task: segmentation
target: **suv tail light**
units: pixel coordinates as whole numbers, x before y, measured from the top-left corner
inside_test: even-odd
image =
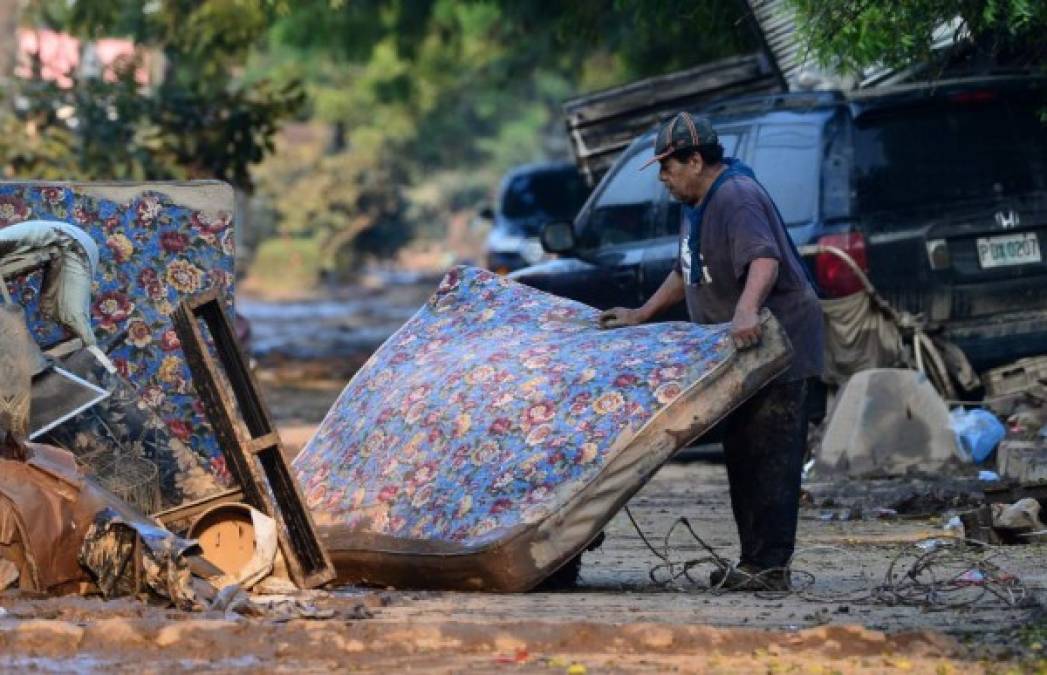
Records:
[[[845,260],[832,253],[825,252],[817,254],[815,261],[815,273],[817,281],[823,293],[829,297],[841,297],[855,293],[864,289],[864,285]],[[868,272],[868,264],[866,254],[866,241],[861,233],[852,232],[822,236],[818,241],[818,245],[834,247],[849,255],[863,272]]]
[[[983,90],[974,90],[955,93],[949,97],[953,102],[960,103],[985,103],[997,99],[996,92]]]

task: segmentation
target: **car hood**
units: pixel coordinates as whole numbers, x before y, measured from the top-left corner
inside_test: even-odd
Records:
[[[528,278],[573,272],[595,268],[595,265],[576,258],[561,258],[545,261],[516,270],[507,276],[511,279],[525,283]]]

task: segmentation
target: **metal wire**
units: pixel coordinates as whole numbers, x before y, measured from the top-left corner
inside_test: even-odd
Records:
[[[862,561],[851,567],[860,574],[861,582],[855,589],[829,592],[816,589],[816,575],[797,566],[797,560],[805,554],[817,551],[831,551],[838,554],[847,554],[848,550],[833,546],[816,546],[798,550],[786,567],[766,569],[754,574],[735,565],[721,555],[697,534],[687,518],[679,516],[666,533],[660,549],[653,545],[640,527],[629,508],[625,506],[625,513],[648,550],[662,561],[649,568],[649,578],[658,586],[717,593],[729,592],[728,578],[743,579],[745,587],[760,596],[775,598],[793,595],[812,602],[912,606],[933,610],[953,609],[978,605],[1001,604],[1007,607],[1020,607],[1029,597],[1026,587],[1020,578],[996,562],[1002,553],[999,548],[976,541],[953,537],[926,539],[904,546],[892,557],[882,578],[877,583],[867,573]],[[674,558],[670,539],[680,527],[685,530],[704,553],[697,558]],[[711,583],[697,579],[693,571],[702,566],[720,572],[718,583]],[[782,578],[788,581],[788,590],[780,590]]]

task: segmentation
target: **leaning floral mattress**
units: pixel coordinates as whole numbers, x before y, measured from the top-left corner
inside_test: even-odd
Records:
[[[787,367],[792,350],[772,316],[764,316],[765,337],[758,348],[736,353],[725,325],[703,326],[672,321],[604,332],[597,327],[597,309],[535,290],[476,268],[452,268],[426,305],[373,355],[347,386],[292,466],[342,582],[388,585],[513,591],[531,588],[577,554],[600,533],[604,525],[678,448],[695,438]]]

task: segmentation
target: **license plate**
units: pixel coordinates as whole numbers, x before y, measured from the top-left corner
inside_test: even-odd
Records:
[[[983,269],[998,267],[1041,262],[1041,256],[1037,234],[1032,232],[1019,234],[980,238],[976,239],[980,264]]]

